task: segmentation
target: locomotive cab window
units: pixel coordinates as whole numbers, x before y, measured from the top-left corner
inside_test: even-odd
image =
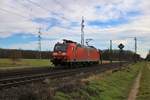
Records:
[[[65,52],[67,48],[67,44],[56,44],[54,48],[54,51],[61,51]]]

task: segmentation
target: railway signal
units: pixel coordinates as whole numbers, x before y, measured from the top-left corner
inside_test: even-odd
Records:
[[[118,47],[121,51],[124,47],[124,46],[121,42],[118,46]]]
[[[120,66],[122,65],[121,62],[121,57],[123,50],[124,46],[121,42],[118,46],[118,47],[120,50],[119,54],[119,58]]]

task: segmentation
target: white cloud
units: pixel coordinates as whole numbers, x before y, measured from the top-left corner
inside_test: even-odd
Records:
[[[14,34],[22,32],[24,33],[33,34],[37,34],[39,26],[40,27],[42,27],[42,34],[43,38],[56,38],[55,42],[54,42],[54,40],[48,41],[43,42],[43,48],[52,48],[52,46],[48,46],[48,44],[53,45],[56,41],[57,41],[63,38],[67,38],[75,40],[79,42],[80,42],[80,26],[76,25],[78,26],[71,27],[71,22],[76,22],[80,23],[82,15],[83,16],[85,16],[85,37],[89,37],[94,39],[97,40],[102,40],[101,42],[110,40],[111,39],[115,40],[118,42],[122,42],[126,44],[128,44],[125,40],[120,37],[122,37],[127,38],[125,37],[136,36],[140,39],[141,38],[147,39],[142,42],[142,43],[146,45],[146,46],[142,48],[149,48],[149,45],[147,45],[149,42],[148,37],[150,40],[150,1],[148,0],[93,0],[0,0],[0,35],[1,38],[5,38]],[[113,19],[122,18],[124,17],[131,20],[129,20],[129,22],[115,26],[109,26],[105,28],[103,28],[100,26],[93,26],[87,25],[87,22],[90,21],[96,20],[107,21]],[[53,17],[57,19],[61,22],[62,26],[54,26],[47,31],[45,30],[48,26],[47,25],[33,22],[32,19],[39,18],[50,18]],[[34,44],[37,44],[37,42],[32,42],[28,44],[16,44],[10,47],[11,48],[18,48],[33,49],[30,47],[36,48],[38,47]],[[131,11],[140,12],[141,16],[134,16],[131,18],[126,14]],[[38,6],[28,1],[32,1],[40,5],[41,6]],[[141,51],[143,50],[139,50],[138,52],[145,56],[144,52]],[[1,10],[1,9],[5,9],[7,11]],[[98,7],[97,9],[94,7]],[[144,49],[144,51],[146,50],[148,49]]]

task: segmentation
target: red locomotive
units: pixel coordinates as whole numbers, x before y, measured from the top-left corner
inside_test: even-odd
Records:
[[[53,54],[52,53],[53,58],[52,63],[53,61],[54,65],[69,65],[82,64],[86,65],[87,64],[98,64],[100,57],[100,55],[99,50],[91,46],[85,46],[81,45],[78,43],[74,42],[70,40],[65,40],[64,38],[63,43],[57,43],[55,44]]]

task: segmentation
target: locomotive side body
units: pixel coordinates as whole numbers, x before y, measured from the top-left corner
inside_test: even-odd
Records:
[[[99,54],[97,50],[97,49],[89,47],[83,47],[79,46],[78,48],[77,46],[76,53],[76,58],[78,62],[98,62],[99,60]]]
[[[56,65],[60,64],[61,65],[76,64],[80,63],[81,64],[85,64],[98,63],[99,61],[100,55],[99,51],[95,48],[93,47],[83,46],[75,42],[68,40],[64,40],[64,42],[62,43],[57,43],[54,48],[53,54],[53,58],[52,62]]]

